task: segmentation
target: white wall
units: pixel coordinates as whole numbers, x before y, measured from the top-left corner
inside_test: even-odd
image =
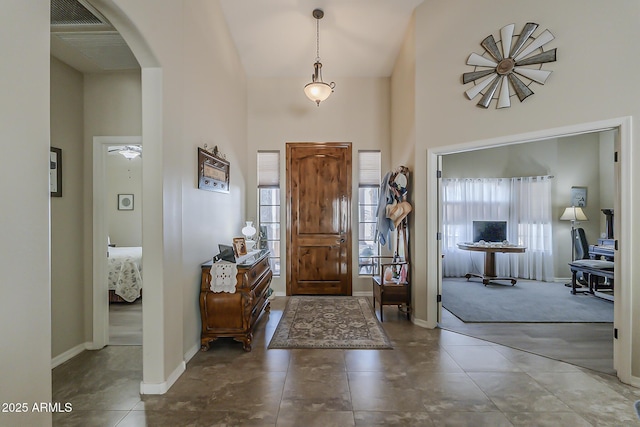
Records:
[[[139,156],[132,159],[128,159],[117,153],[107,154],[107,198],[106,203],[108,223],[108,231],[111,243],[121,247],[132,247],[142,246],[142,165],[143,159]],[[133,210],[118,210],[118,198],[118,194],[133,194]]]
[[[355,264],[358,254],[357,200],[358,175],[357,162],[358,150],[381,150],[383,175],[392,167],[390,149],[390,82],[388,78],[336,78],[336,88],[334,93],[318,107],[306,98],[302,89],[307,82],[302,78],[250,78],[249,83],[249,111],[247,161],[247,220],[256,220],[257,199],[256,152],[260,150],[279,150],[281,171],[281,276],[273,279],[273,290],[284,295],[286,291],[286,158],[286,142],[352,142],[352,258]],[[352,289],[354,293],[371,291],[371,277],[358,277],[357,268],[353,268]],[[235,234],[241,232],[237,227]]]
[[[51,62],[51,145],[62,149],[63,194],[61,198],[55,197],[51,198],[51,302],[52,357],[56,356],[85,343],[84,318],[84,301],[85,291],[83,256],[83,174],[83,77],[81,73],[52,57]]]
[[[558,2],[550,0],[537,1],[535,11],[510,0],[496,0],[486,3],[452,0],[445,2],[425,2],[416,9],[416,179],[425,183],[436,175],[425,156],[428,149],[438,147],[452,147],[461,144],[620,117],[640,117],[637,88],[628,84],[635,79],[638,66],[638,56],[627,54],[636,50],[635,41],[640,35],[637,18],[640,14],[640,2],[617,0],[614,6],[608,2],[569,0]],[[471,52],[483,52],[479,44],[489,33],[499,35],[499,29],[506,24],[515,23],[518,31],[530,20],[553,32],[556,38],[549,46],[558,48],[558,61],[544,66],[554,72],[544,86],[533,84],[534,95],[522,103],[515,99],[510,109],[496,111],[494,102],[488,110],[480,109],[462,94],[467,87],[461,84],[461,73],[472,70],[464,63]],[[433,220],[424,216],[416,221],[416,234],[427,236],[424,242],[415,243],[424,263],[418,262],[413,276],[427,285],[427,268],[432,268],[435,255],[427,253],[427,246],[433,250],[434,244],[426,244],[433,236],[427,235],[427,226]],[[431,294],[422,299],[419,291],[416,297],[416,318],[434,322],[436,304]],[[633,334],[633,371],[637,377],[640,372],[640,331],[627,331]],[[629,186],[631,193],[625,201],[637,210],[640,197],[638,190]],[[428,194],[416,200],[416,211],[426,213]],[[605,52],[609,56],[616,57],[618,61],[601,61],[592,52]],[[640,155],[635,151],[628,153],[632,167],[640,164]],[[628,301],[635,313],[640,312],[640,296]],[[640,231],[634,228],[628,238],[631,243],[639,240]],[[635,170],[631,170],[628,184],[637,180]],[[633,265],[629,265],[628,277],[634,278]],[[623,248],[630,255],[634,248]],[[636,313],[633,320],[636,325],[639,320]]]
[[[559,220],[565,208],[571,206],[570,191],[572,186],[587,187],[587,206],[583,208],[588,220],[575,226],[584,228],[587,240],[591,244],[596,244],[602,230],[600,217],[604,217],[600,210],[606,206],[601,203],[601,193],[609,194],[610,201],[614,192],[612,176],[606,188],[601,187],[600,167],[605,164],[613,171],[613,146],[601,149],[600,133],[588,134],[549,140],[453,154],[443,156],[443,178],[481,177],[512,177],[546,175],[553,175],[552,186],[552,213],[554,264],[554,277],[565,280],[571,276],[568,264],[572,258],[570,223]]]
[[[25,2],[21,0],[7,0],[2,3],[2,12],[0,16],[0,49],[3,59],[0,63],[0,115],[2,122],[0,129],[0,142],[6,154],[0,157],[0,194],[2,201],[0,212],[0,262],[2,298],[0,298],[0,337],[3,346],[0,355],[0,402],[51,402],[51,314],[49,156],[50,151],[49,2]],[[30,412],[9,414],[0,412],[0,425],[18,425],[45,426],[51,425],[51,414]]]
[[[84,275],[86,288],[84,302],[84,318],[86,341],[92,341],[93,315],[93,293],[92,289],[93,277],[93,253],[92,249],[93,235],[93,137],[98,136],[139,136],[142,132],[142,116],[141,75],[140,70],[133,71],[106,73],[89,73],[84,75],[84,168],[83,172],[84,192]],[[141,198],[136,198],[137,207],[142,208]]]
[[[143,342],[143,389],[162,392],[184,368],[184,359],[199,348],[200,322],[198,299],[199,292],[200,264],[215,254],[218,242],[227,241],[243,223],[245,185],[243,177],[246,165],[246,83],[244,73],[218,3],[205,0],[182,2],[171,0],[144,0],[133,2],[122,0],[105,0],[99,2],[132,48],[142,67],[143,124],[142,129],[144,152],[143,183],[143,245],[145,252],[145,266],[157,265],[149,274],[145,274],[145,294],[143,313],[145,328]],[[197,147],[205,144],[217,145],[231,163],[231,193],[225,194],[198,190],[196,181]]]

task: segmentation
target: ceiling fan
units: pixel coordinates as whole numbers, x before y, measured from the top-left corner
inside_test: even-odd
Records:
[[[116,146],[108,147],[108,153],[118,153],[122,155],[126,158],[130,160],[139,156],[141,156],[142,152],[142,147],[138,145],[129,145],[125,146]]]

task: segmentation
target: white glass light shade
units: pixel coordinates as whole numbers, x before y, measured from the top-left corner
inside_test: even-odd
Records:
[[[584,213],[581,207],[571,206],[573,207],[567,207],[560,218],[560,220],[581,221],[587,221],[588,219]]]
[[[242,234],[248,239],[254,235],[256,234],[256,229],[252,226],[253,222],[251,221],[246,221],[246,226],[242,228]]]
[[[128,159],[132,159],[135,158],[140,155],[140,152],[135,151],[131,150],[125,150],[118,152],[126,158]]]
[[[319,105],[320,102],[326,100],[331,94],[333,90],[329,84],[323,82],[319,82],[315,81],[317,82],[308,83],[304,88],[305,95],[312,101],[316,102]]]

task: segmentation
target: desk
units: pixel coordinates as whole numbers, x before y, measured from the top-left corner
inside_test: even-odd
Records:
[[[472,243],[459,243],[457,245],[459,249],[470,251],[484,252],[485,256],[484,274],[467,273],[465,276],[468,280],[472,277],[477,277],[482,279],[482,283],[486,286],[491,280],[510,280],[513,287],[517,281],[517,279],[513,277],[498,277],[496,274],[495,259],[495,255],[497,252],[508,253],[524,253],[527,248],[519,246],[507,246],[494,244],[482,245],[476,245]]]
[[[612,301],[614,300],[612,292],[604,293],[598,289],[606,289],[613,292],[614,266],[613,262],[600,260],[578,260],[569,264],[572,274],[572,289],[571,293],[575,295],[577,293],[576,288],[577,288],[576,277],[578,272],[586,273],[589,277],[588,281],[589,285],[588,292],[598,297]],[[600,276],[610,281],[606,284],[600,284],[599,280]]]

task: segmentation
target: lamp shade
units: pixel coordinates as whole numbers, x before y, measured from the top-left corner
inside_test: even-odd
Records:
[[[316,81],[307,84],[304,88],[304,92],[307,97],[318,104],[323,101],[327,99],[331,94],[333,90],[330,85],[321,81]]]
[[[573,207],[567,207],[564,211],[559,220],[582,221],[587,221],[588,219],[584,213],[581,207],[571,206]]]
[[[241,230],[243,234],[247,239],[251,238],[255,234],[257,230],[256,229],[253,225],[253,221],[246,221],[246,225]]]
[[[125,158],[130,159],[136,158],[136,157],[140,155],[140,152],[135,151],[131,150],[122,150],[124,151],[120,151],[120,154],[124,156]]]

